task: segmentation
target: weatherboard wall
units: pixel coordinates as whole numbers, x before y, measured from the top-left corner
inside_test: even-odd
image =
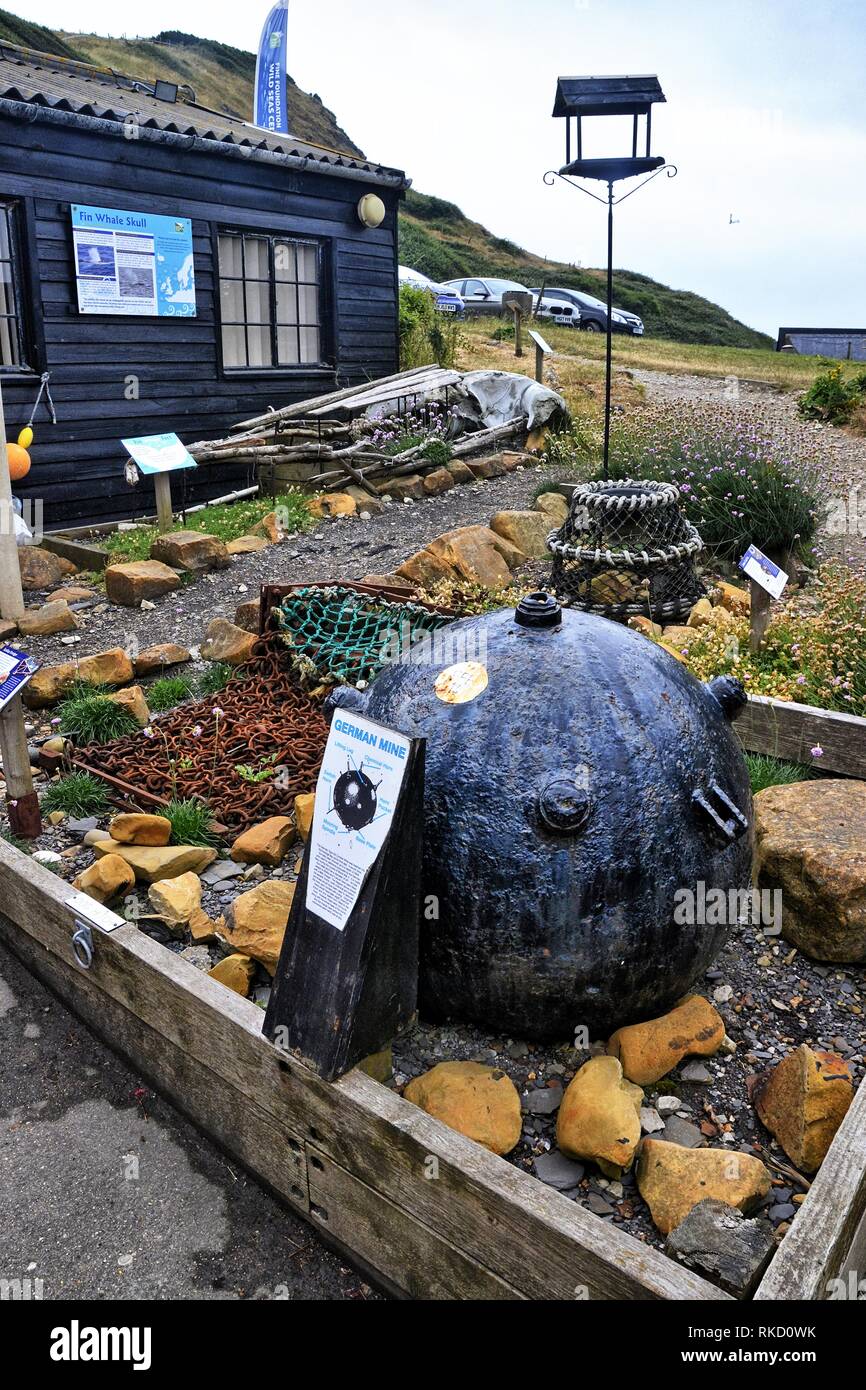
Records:
[[[147,481],[130,490],[124,479],[122,437],[175,431],[186,441],[224,435],[235,422],[268,409],[398,369],[396,241],[397,193],[376,187],[388,210],[380,228],[364,229],[354,211],[360,196],[370,188],[363,181],[288,169],[272,164],[177,149],[72,129],[0,119],[0,196],[20,201],[25,304],[33,372],[0,374],[9,440],[29,418],[41,372],[48,371],[58,424],[52,425],[43,404],[36,415],[31,474],[15,490],[20,497],[43,499],[45,529],[154,512],[153,488]],[[324,244],[328,366],[228,373],[221,366],[214,234],[222,226],[317,238]],[[70,219],[72,202],[192,218],[197,315],[182,319],[79,314],[77,302]],[[246,466],[219,465],[176,476],[176,497],[193,503],[252,482]],[[127,399],[130,377],[137,379],[138,400]]]

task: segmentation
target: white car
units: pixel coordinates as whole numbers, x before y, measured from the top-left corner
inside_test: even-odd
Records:
[[[398,281],[400,285],[408,285],[412,287],[426,290],[433,295],[436,307],[441,312],[453,314],[460,316],[464,313],[464,303],[462,297],[449,286],[437,283],[415,270],[406,266],[398,265]]]
[[[517,282],[495,278],[481,278],[475,277],[446,282],[446,288],[461,294],[468,313],[501,313],[503,296],[512,292],[530,293],[527,287]],[[545,294],[539,309],[536,293],[534,305],[539,316],[548,318],[557,323],[578,326],[580,321],[580,310],[575,306]]]

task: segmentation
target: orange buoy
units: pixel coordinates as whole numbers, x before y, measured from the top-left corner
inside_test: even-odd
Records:
[[[10,478],[13,482],[24,478],[31,468],[31,460],[27,450],[15,443],[7,443],[6,447]]]

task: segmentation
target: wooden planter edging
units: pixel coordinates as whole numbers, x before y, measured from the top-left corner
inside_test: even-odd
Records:
[[[761,696],[750,696],[747,705],[737,717],[733,727],[746,750],[856,777],[866,778],[866,719],[844,713]],[[819,745],[823,751],[820,759],[813,758],[810,749]]]
[[[325,1240],[342,1249],[394,1291],[428,1299],[632,1299],[727,1300],[716,1287],[445,1126],[356,1069],[332,1085],[261,1037],[262,1012],[128,924],[106,935],[95,930],[93,966],[83,971],[73,960],[69,885],[0,839],[0,938],[110,1045],[234,1157],[316,1227]],[[759,1291],[758,1297],[795,1298],[843,1269],[866,1202],[866,1164],[863,1147],[866,1089],[861,1087],[808,1199]],[[816,1215],[800,1239],[801,1222],[812,1211]]]

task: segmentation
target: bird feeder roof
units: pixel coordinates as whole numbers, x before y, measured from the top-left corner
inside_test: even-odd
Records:
[[[666,101],[657,76],[651,75],[558,77],[553,116],[643,114],[647,112],[652,104]]]

